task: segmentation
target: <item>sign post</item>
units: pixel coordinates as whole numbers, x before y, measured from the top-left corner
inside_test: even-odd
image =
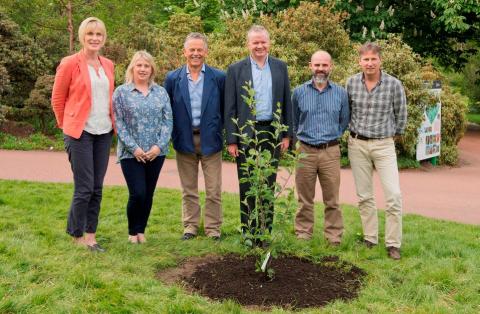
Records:
[[[423,120],[418,130],[418,139],[416,153],[416,159],[419,161],[427,159],[431,159],[431,163],[436,166],[437,162],[437,157],[440,156],[441,140],[441,104],[440,100],[441,88],[441,81],[430,81],[426,83],[430,90],[430,94],[434,97],[436,103],[426,105],[423,117]]]

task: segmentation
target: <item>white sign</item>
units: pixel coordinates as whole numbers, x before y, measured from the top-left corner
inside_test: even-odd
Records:
[[[440,155],[441,139],[441,104],[440,99],[441,89],[441,85],[440,81],[429,82],[430,91],[431,95],[435,97],[436,101],[436,104],[427,106],[424,111],[423,120],[419,129],[418,140],[416,152],[416,159],[420,161],[426,159],[439,156]]]

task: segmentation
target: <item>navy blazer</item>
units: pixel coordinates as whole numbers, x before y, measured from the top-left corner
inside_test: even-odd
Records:
[[[205,65],[205,69],[201,110],[200,128],[201,150],[202,155],[209,155],[221,151],[223,146],[223,121],[224,97],[225,73],[215,68]],[[192,116],[187,74],[186,71],[186,64],[182,67],[168,73],[164,82],[164,86],[170,98],[173,115],[173,126],[172,137],[174,149],[184,153],[195,153],[193,141],[192,120]]]
[[[248,106],[245,102],[244,97],[248,97],[247,93],[243,87],[249,81],[253,83],[250,56],[229,66],[227,72],[227,76],[225,86],[225,109],[224,116],[227,144],[239,144],[239,137],[233,134],[239,133],[239,126],[244,126],[248,120],[256,120]],[[287,65],[282,61],[269,55],[268,60],[271,72],[272,80],[272,108],[274,113],[279,106],[282,111],[280,118],[280,122],[288,126],[288,131],[279,136],[283,138],[293,136],[292,109],[290,90],[290,84],[288,74]],[[244,131],[251,136],[252,132],[251,128],[245,128]],[[232,118],[238,119],[238,126],[232,120]]]

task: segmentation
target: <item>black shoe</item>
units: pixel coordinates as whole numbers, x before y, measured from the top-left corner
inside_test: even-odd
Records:
[[[220,236],[212,236],[208,238],[212,239],[214,241],[220,241]]]
[[[87,245],[88,249],[93,252],[105,252],[106,250],[98,244],[94,244],[92,245]]]
[[[184,233],[182,237],[179,239],[184,240],[188,240],[192,239],[196,237],[196,235],[191,233]]]
[[[369,240],[364,240],[364,243],[366,247],[370,249],[376,246],[378,244],[368,241]]]

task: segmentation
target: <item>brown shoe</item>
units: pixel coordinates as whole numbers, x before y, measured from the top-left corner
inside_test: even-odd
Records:
[[[340,241],[328,241],[329,245],[333,247],[339,247],[341,243]]]
[[[394,260],[399,260],[401,257],[400,253],[400,249],[395,247],[387,247],[388,256]]]
[[[376,246],[378,244],[368,241],[369,240],[365,240],[363,241],[365,246],[369,249],[370,249]]]

